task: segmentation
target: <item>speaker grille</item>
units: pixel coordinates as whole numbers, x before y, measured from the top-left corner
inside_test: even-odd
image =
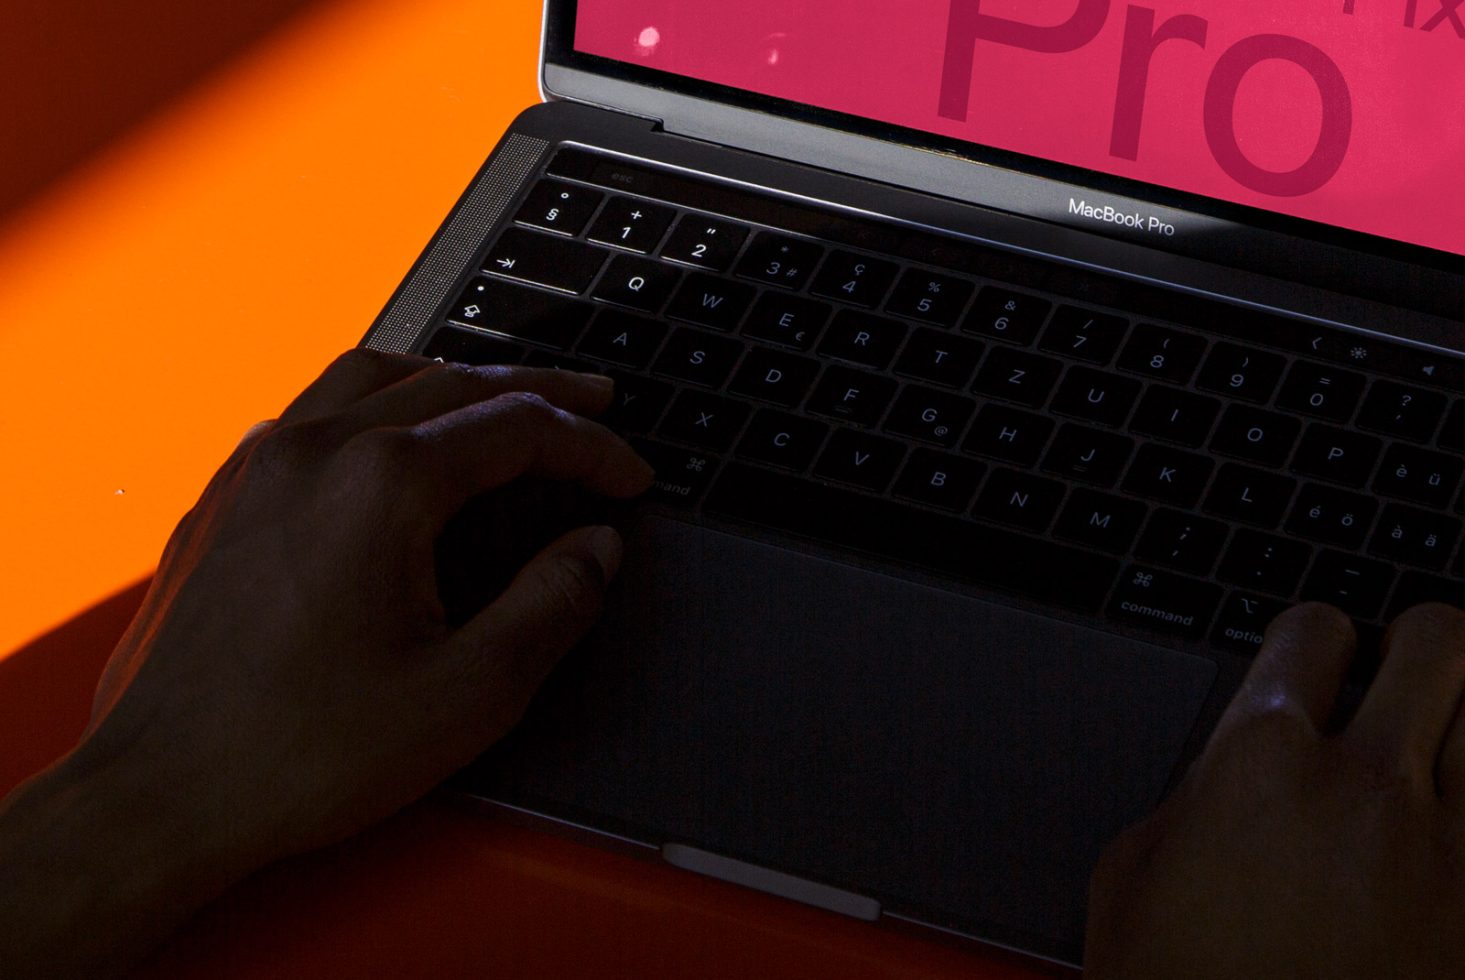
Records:
[[[550,143],[540,139],[516,134],[509,136],[404,287],[379,320],[363,346],[390,352],[407,353],[412,349],[468,262],[472,259],[522,183],[536,167]]]

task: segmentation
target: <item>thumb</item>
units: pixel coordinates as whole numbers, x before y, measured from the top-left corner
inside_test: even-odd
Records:
[[[493,711],[504,732],[516,722],[552,669],[600,617],[606,586],[619,569],[624,546],[620,534],[611,527],[589,527],[569,532],[545,548],[521,570],[503,594],[461,629],[454,640],[460,654],[471,661],[463,672],[484,682],[480,692],[503,711]]]

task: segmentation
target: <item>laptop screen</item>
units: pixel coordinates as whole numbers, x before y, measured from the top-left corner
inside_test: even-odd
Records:
[[[579,0],[573,45],[578,52],[849,115],[1465,256],[1465,121],[1455,97],[1465,83],[1465,3],[1460,0],[1298,0],[1265,4],[1151,0],[1142,5],[1086,0]],[[1117,224],[1155,219],[1077,200],[1070,205],[1078,218]]]

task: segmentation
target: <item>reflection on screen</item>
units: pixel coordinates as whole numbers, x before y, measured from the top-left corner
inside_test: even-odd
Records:
[[[576,50],[695,78],[1465,255],[1465,197],[1458,174],[1465,163],[1465,117],[1456,103],[1465,80],[1465,4],[1457,0],[1295,0],[1262,5],[1156,0],[1143,4],[1082,0],[579,0]]]

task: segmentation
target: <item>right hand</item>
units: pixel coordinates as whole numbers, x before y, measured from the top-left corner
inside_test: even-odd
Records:
[[[1355,648],[1350,620],[1331,607],[1308,605],[1286,612],[1272,624],[1252,670],[1204,751],[1173,795],[1155,813],[1112,844],[1093,873],[1085,974],[1095,979],[1308,977],[1369,979],[1465,977],[1465,662],[1465,613],[1440,605],[1417,608],[1401,616],[1385,635],[1382,666],[1356,715],[1340,734],[1323,733]]]

